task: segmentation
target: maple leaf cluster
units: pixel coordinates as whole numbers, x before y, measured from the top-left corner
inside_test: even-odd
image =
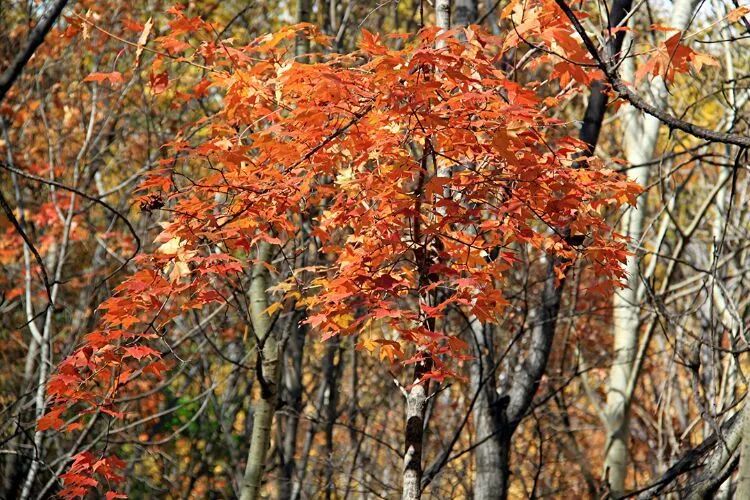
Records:
[[[676,74],[686,73],[692,68],[696,73],[701,71],[703,65],[718,66],[718,62],[711,56],[696,51],[681,42],[683,41],[684,33],[678,30],[656,26],[655,30],[671,32],[677,31],[659,44],[645,63],[639,67],[635,75],[636,84],[640,82],[647,76],[663,78],[665,82],[669,83],[673,81]]]

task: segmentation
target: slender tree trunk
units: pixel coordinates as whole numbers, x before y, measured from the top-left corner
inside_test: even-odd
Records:
[[[330,340],[328,348],[331,358],[328,368],[324,374],[326,381],[327,391],[326,389],[324,416],[325,420],[325,426],[324,430],[326,447],[325,448],[326,461],[325,474],[325,496],[326,500],[330,500],[336,497],[335,491],[335,484],[333,479],[334,471],[334,443],[333,438],[334,426],[337,416],[339,385],[339,377],[342,359],[340,351],[341,344],[339,336]],[[339,353],[339,358],[337,362],[335,358],[337,353]]]
[[[425,424],[425,413],[428,399],[429,381],[420,382],[425,374],[432,369],[433,360],[429,356],[414,365],[413,382],[406,392],[406,423],[404,437],[404,467],[402,477],[402,500],[417,500],[421,498],[421,484],[423,472],[422,463],[422,453]],[[436,26],[442,30],[450,29],[450,0],[436,0],[435,4],[436,20]],[[427,256],[423,254],[418,260],[419,288],[427,284],[426,278],[429,271],[426,265]],[[414,240],[417,245],[428,246],[421,239],[419,226],[421,214],[417,213],[415,220]],[[450,168],[442,168],[435,163],[437,177],[450,177]],[[417,189],[418,195],[421,199],[424,176]],[[434,320],[427,327],[432,330],[434,326]],[[425,254],[427,250],[423,249],[421,253]],[[432,143],[431,148],[437,147]],[[422,168],[427,168],[425,163]],[[425,155],[427,151],[425,143]]]
[[[23,50],[19,51],[11,63],[0,76],[0,102],[2,102],[8,92],[22,72],[25,66],[34,54],[37,48],[43,43],[44,39],[55,23],[57,19],[68,2],[68,0],[55,0],[50,6],[42,15],[39,19],[36,25],[29,35],[26,45]]]
[[[474,499],[491,499],[506,490],[508,474],[497,471],[508,471],[508,452],[503,446],[501,433],[496,432],[495,420],[498,418],[496,405],[499,398],[496,392],[495,374],[489,325],[483,325],[474,315],[468,317],[470,335],[474,337],[469,342],[475,358],[470,367],[471,394],[478,394],[473,410],[476,429],[476,440],[481,443],[474,452],[475,467],[474,492]],[[453,27],[465,27],[477,20],[477,4],[475,0],[455,0],[453,12]],[[450,11],[450,5],[438,5],[438,25],[444,29],[451,27],[443,24]],[[452,172],[448,169],[441,175],[450,176]]]
[[[476,0],[455,0],[454,5],[454,20],[453,25],[459,27],[464,27],[468,26],[476,21],[478,8]]]
[[[737,448],[740,444],[743,424],[741,414],[733,414],[721,427],[719,435],[713,434],[697,446],[686,451],[662,476],[648,481],[652,486],[644,489],[635,498],[642,500],[667,497],[667,492],[673,491],[676,482],[687,475],[692,474],[689,480],[680,485],[676,491],[685,494],[681,497],[691,500],[707,499],[725,481],[727,476],[736,465],[735,461]]]
[[[34,315],[32,299],[32,284],[31,253],[27,245],[23,245],[24,278],[24,308],[31,336],[30,336],[25,360],[22,383],[20,386],[18,395],[19,403],[26,393],[31,393],[35,363],[38,357],[39,347],[39,340],[42,336],[37,325]],[[7,455],[7,460],[3,473],[3,494],[8,497],[15,497],[22,478],[23,461],[20,452],[20,446],[23,441],[23,434],[20,422],[23,416],[23,410],[19,409],[12,432],[13,437],[7,443],[7,448],[15,452]],[[19,213],[18,222],[26,230],[25,212],[23,200],[17,176],[14,172],[10,174],[16,204]],[[0,122],[6,146],[6,160],[8,164],[15,167],[10,137],[8,133],[8,125],[4,117],[0,117]]]
[[[590,154],[594,152],[598,141],[608,101],[608,95],[604,92],[605,82],[597,80],[592,83],[591,91],[581,127],[579,136],[581,140],[587,144]],[[613,0],[609,15],[609,25],[613,28],[619,27],[626,17],[632,6],[632,0]],[[617,59],[623,44],[625,32],[619,30],[609,41],[606,46],[606,58],[611,59]]]
[[[475,472],[473,495],[474,500],[488,500],[506,497],[509,460],[507,443],[503,443],[504,433],[498,431],[497,418],[505,414],[504,410],[497,407],[500,399],[496,391],[494,352],[490,336],[490,325],[483,325],[475,318],[471,318],[471,332],[474,337],[471,343],[474,359],[470,368],[471,394],[479,392],[474,408],[474,423],[477,442],[481,443],[474,452]]]
[[[737,476],[737,485],[736,498],[741,499],[746,499],[750,498],[750,405],[746,396],[746,401],[742,413],[742,426],[740,446],[740,455],[739,468]]]
[[[320,421],[324,418],[326,398],[330,390],[328,384],[331,380],[327,377],[323,377],[320,385],[319,385],[314,404],[318,411],[319,420],[310,424],[305,439],[297,477],[294,483],[291,498],[293,500],[298,500],[303,497],[303,490],[307,476],[309,460],[315,436],[319,430]],[[322,364],[322,370],[324,374],[333,370],[333,364],[335,360],[335,349],[333,344],[327,344],[325,353]]]
[[[428,382],[418,383],[421,379],[431,368],[431,363],[427,360],[417,363],[414,372],[414,381],[407,393],[406,401],[407,405],[406,416],[405,447],[403,481],[402,500],[417,500],[421,498],[422,461],[423,434],[425,423],[425,413],[427,401]]]
[[[356,345],[353,341],[350,345],[350,370],[349,386],[350,390],[347,405],[347,409],[348,421],[350,425],[349,432],[349,439],[350,443],[356,443],[353,455],[348,465],[348,469],[346,485],[343,498],[348,499],[352,490],[352,484],[355,479],[355,474],[361,474],[364,467],[361,466],[359,458],[361,453],[365,436],[359,434],[356,430],[360,423],[358,397],[359,388],[358,365],[358,354]]]
[[[474,454],[477,461],[477,475],[475,483],[475,498],[507,498],[510,479],[510,448],[513,434],[531,404],[545,370],[554,339],[557,321],[565,280],[557,281],[555,270],[556,261],[552,258],[548,264],[547,274],[541,302],[536,317],[536,324],[532,329],[529,352],[523,363],[523,368],[515,376],[505,398],[498,398],[493,394],[494,403],[490,399],[478,400],[478,412],[489,413],[478,418],[477,426],[491,425],[493,429],[485,434],[496,436],[481,443]],[[579,136],[591,153],[595,150],[606,109],[607,99],[602,82],[594,82]],[[614,0],[610,13],[612,27],[618,26],[630,10],[632,0]],[[608,55],[614,58],[621,49],[624,35],[620,32],[607,45]],[[489,482],[493,487],[483,487],[483,482]],[[493,473],[489,467],[496,467]]]
[[[561,298],[562,283],[558,283],[554,272],[555,260],[550,260],[541,302],[529,341],[529,351],[520,370],[516,374],[505,396],[498,396],[495,391],[490,389],[476,402],[481,406],[477,418],[477,437],[481,441],[480,432],[485,436],[493,436],[477,446],[475,456],[477,468],[475,482],[475,498],[504,500],[508,495],[511,477],[510,452],[514,431],[523,419],[532,402],[546,368],[554,337]]]
[[[297,448],[297,439],[299,420],[302,409],[302,365],[307,327],[298,323],[292,326],[293,329],[284,353],[287,362],[284,367],[283,380],[288,410],[284,429],[281,437],[282,445],[281,451],[283,456],[281,471],[277,481],[278,494],[279,498],[291,498],[292,492],[292,483],[296,466],[295,456]]]
[[[472,385],[474,390],[481,390],[475,406],[476,429],[478,445],[474,454],[475,464],[474,499],[507,499],[511,476],[510,451],[513,434],[531,404],[545,370],[554,337],[564,282],[558,283],[554,269],[556,262],[553,258],[549,262],[540,306],[537,310],[537,323],[532,330],[529,352],[506,395],[501,397],[497,394],[491,345],[487,332],[474,318],[470,318],[472,332],[475,336],[475,360],[472,367]],[[460,0],[456,8],[456,19],[468,23],[475,22],[477,9],[472,0]],[[603,104],[595,113],[587,112],[587,120],[601,123],[604,110]],[[595,144],[596,136],[588,140],[581,134],[585,142]]]
[[[693,465],[697,470],[696,474],[685,486],[683,490],[687,493],[684,498],[691,500],[701,500],[714,497],[715,493],[737,467],[738,455],[743,453],[739,450],[747,445],[748,430],[745,418],[748,413],[748,405],[746,401],[740,415],[735,415],[739,421],[734,425],[722,429],[722,435],[719,439],[715,435],[711,438],[717,438],[714,448],[702,462],[700,467]],[[743,500],[747,498],[747,490],[740,491],[740,485],[734,497],[738,500]],[[639,495],[639,499],[654,498],[654,496]],[[740,477],[737,482],[742,482]]]
[[[307,332],[307,327],[295,319],[291,334],[283,352],[278,355],[285,360],[282,377],[288,407],[283,434],[279,436],[281,457],[281,470],[277,480],[278,498],[292,498],[294,486],[293,482],[296,466],[297,434],[300,416],[302,409],[302,395],[303,391],[302,380],[303,358]],[[299,35],[295,41],[295,54],[300,62],[307,62],[305,55],[310,52],[310,40]],[[297,0],[297,23],[309,22],[311,6],[310,0]]]
[[[605,450],[604,475],[612,495],[616,497],[623,494],[627,470],[628,451],[630,388],[639,336],[640,322],[639,286],[641,278],[639,264],[640,257],[635,253],[628,257],[626,265],[627,276],[627,287],[615,294],[613,301],[613,327],[614,359],[610,371],[605,412],[607,437]],[[635,167],[628,169],[629,179],[646,186],[649,166],[642,165],[652,160],[658,136],[660,122],[656,117],[642,114],[633,108],[628,107],[623,121],[625,128],[625,154],[629,163]],[[643,225],[646,208],[646,196],[640,198],[637,205],[626,212],[622,220],[620,232],[628,237],[638,245],[643,235]],[[696,0],[675,0],[670,25],[681,30],[685,29],[696,4]],[[653,102],[661,107],[669,94],[661,78],[655,77],[650,85]],[[635,73],[632,58],[624,61],[623,72],[631,82]]]
[[[44,324],[39,341],[40,347],[39,353],[40,355],[38,377],[38,384],[36,388],[34,401],[35,405],[35,417],[37,421],[45,414],[46,406],[46,387],[50,368],[52,364],[52,351],[51,347],[52,341],[53,317],[63,271],[66,261],[72,226],[76,199],[75,193],[71,193],[69,197],[69,207],[64,222],[63,232],[56,258],[54,281],[50,293],[50,302],[47,307]],[[34,449],[34,457],[29,468],[19,499],[24,500],[29,498],[33,489],[44,451],[44,431],[37,429],[34,433],[33,441]],[[77,184],[79,175],[77,163],[74,167],[73,185]]]
[[[607,442],[605,454],[604,474],[612,495],[617,496],[623,494],[627,465],[627,443],[628,439],[627,392],[638,342],[640,308],[638,302],[638,290],[641,277],[639,265],[639,256],[635,254],[628,257],[626,265],[627,276],[627,287],[617,292],[613,300],[613,319],[614,359],[610,372],[605,413],[606,417]],[[645,208],[645,200],[635,208],[628,210],[622,220],[621,231],[637,245],[641,237]],[[639,165],[651,160],[656,134],[646,136],[639,134],[643,143],[637,146],[626,148],[626,156],[631,165]],[[628,171],[630,179],[642,185],[646,183],[648,167],[636,167]],[[640,141],[633,141],[634,146]]]
[[[297,0],[297,23],[309,22],[310,20],[311,0]],[[301,56],[310,52],[310,40],[306,37],[298,36],[296,40],[295,51],[297,58],[300,58]]]
[[[268,300],[266,295],[268,271],[264,264],[270,259],[270,245],[264,242],[259,245],[258,260],[253,269],[250,296],[251,318],[255,335],[257,348],[256,375],[260,390],[260,398],[257,402],[254,414],[251,441],[247,464],[241,487],[240,500],[256,500],[259,496],[270,440],[273,418],[277,402],[280,371],[278,341],[275,334],[271,329],[271,319],[267,312]]]
[[[750,406],[747,402],[747,391],[746,400],[742,414],[742,430],[739,467],[736,480],[737,486],[737,498],[750,498]],[[714,273],[711,279],[712,304],[718,310],[720,321],[726,328],[732,344],[738,341],[740,336],[740,326],[734,316],[730,312],[721,290],[717,283],[717,277]],[[713,237],[714,243],[711,254],[716,258],[721,257],[716,250],[724,236],[726,227],[731,223],[728,216],[727,195],[726,188],[722,188],[717,197],[715,216],[713,224]],[[719,395],[719,411],[732,403],[738,362],[740,358],[736,358],[731,354],[727,353],[724,358],[728,361],[725,365],[729,373],[727,380],[728,390],[725,386]],[[730,42],[726,41],[722,44],[724,49],[724,67],[727,80],[732,82],[736,78],[734,62],[730,48]],[[734,86],[727,90],[727,101],[729,106],[727,110],[727,122],[733,125],[735,121],[737,110],[737,97]],[[731,498],[732,480],[730,476],[721,486],[717,493],[716,498]],[[725,144],[725,151],[727,158],[732,157],[734,152],[731,146]],[[719,11],[719,2],[714,2],[713,6]]]
[[[450,25],[451,5],[450,0],[435,0],[436,26],[441,29],[449,29]]]

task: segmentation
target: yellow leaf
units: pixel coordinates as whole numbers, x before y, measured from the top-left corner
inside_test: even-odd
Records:
[[[741,6],[729,12],[726,17],[727,20],[732,23],[737,21],[741,18],[745,16],[746,14],[750,13],[750,7],[746,6]]]
[[[178,254],[180,250],[186,243],[178,237],[174,237],[170,239],[170,240],[158,247],[157,251],[161,253],[171,255]]]
[[[354,322],[354,318],[352,314],[347,313],[345,314],[341,314],[334,317],[334,321],[338,326],[342,328],[346,328],[350,326]]]
[[[191,272],[187,263],[180,261],[174,261],[173,264],[172,270],[170,271],[169,276],[171,282],[176,282],[182,277],[189,274]]]
[[[143,49],[146,43],[152,27],[153,23],[152,18],[149,18],[145,25],[143,30],[138,40],[134,63],[134,67],[138,66]]]
[[[357,350],[366,350],[370,353],[373,353],[377,346],[377,344],[368,337],[364,337],[357,345]]]
[[[276,302],[269,306],[264,312],[271,316],[278,310],[282,308],[283,306],[281,302]]]
[[[713,58],[705,54],[699,53],[695,53],[691,60],[691,64],[696,72],[700,72],[703,66],[704,65],[719,66],[719,63]]]

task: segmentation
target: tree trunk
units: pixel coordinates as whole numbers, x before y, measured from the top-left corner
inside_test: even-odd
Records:
[[[65,266],[72,227],[76,197],[75,193],[71,193],[69,197],[69,207],[64,220],[63,232],[56,257],[54,280],[50,293],[50,301],[47,307],[41,337],[37,339],[40,345],[40,352],[38,379],[38,384],[35,391],[35,416],[36,422],[45,415],[46,407],[46,389],[50,367],[52,366],[53,318],[57,297],[59,292],[63,271]],[[32,493],[39,468],[43,460],[42,456],[44,452],[44,436],[45,432],[37,428],[33,437],[34,455],[19,498],[25,500],[29,498]],[[78,167],[76,164],[74,174],[74,183],[78,181]],[[29,327],[38,334],[38,329],[29,323]]]
[[[334,425],[338,416],[337,414],[339,386],[338,385],[342,359],[340,355],[340,348],[341,344],[339,336],[329,340],[329,344],[327,348],[330,354],[331,360],[324,374],[327,388],[325,396],[325,405],[324,410],[325,426],[324,430],[326,446],[325,451],[326,458],[325,477],[325,496],[326,500],[330,500],[336,497],[335,491],[335,484],[333,479],[334,471],[334,444],[333,437]],[[334,359],[339,352],[339,360]]]
[[[302,406],[302,368],[307,329],[306,325],[301,324],[301,321],[293,320],[292,331],[284,351],[279,353],[280,358],[285,360],[283,367],[283,374],[278,378],[283,380],[286,402],[289,408],[285,420],[283,435],[280,435],[281,470],[277,480],[277,485],[279,498],[292,498],[293,492],[293,482],[296,466],[297,433]],[[298,36],[295,41],[295,54],[300,62],[307,62],[306,54],[310,53],[310,40],[306,37]],[[297,0],[297,10],[296,14],[298,23],[310,22],[311,0]]]
[[[713,434],[697,446],[686,451],[679,460],[672,465],[662,476],[648,481],[652,486],[644,488],[635,498],[642,500],[665,497],[672,491],[684,493],[684,498],[695,500],[706,498],[722,484],[733,467],[734,458],[741,439],[743,422],[741,414],[734,414],[721,426],[719,434]],[[687,474],[692,474],[691,479],[682,484],[675,484]]]
[[[250,294],[251,317],[257,346],[256,377],[260,388],[260,398],[257,402],[254,414],[251,441],[247,464],[241,487],[241,500],[256,500],[259,496],[267,451],[269,447],[273,418],[277,401],[280,371],[278,368],[279,360],[278,341],[275,334],[271,329],[270,317],[266,311],[268,304],[266,293],[268,271],[264,264],[270,259],[270,245],[264,242],[260,244],[257,263],[254,265]]]
[[[308,470],[308,465],[314,440],[325,415],[326,402],[327,396],[330,392],[329,384],[331,377],[324,376],[319,386],[315,399],[314,405],[317,410],[319,418],[309,426],[308,430],[305,437],[300,465],[292,491],[291,500],[298,500],[303,497],[303,490]],[[334,344],[330,343],[326,347],[326,351],[322,363],[321,371],[325,374],[334,371],[335,354],[336,350]]]
[[[436,0],[435,5],[436,22],[436,26],[442,30],[450,29],[450,25],[451,9],[450,0]]]
[[[505,426],[499,426],[498,422],[505,418],[505,408],[498,409],[499,398],[496,391],[495,376],[495,367],[493,359],[489,325],[483,325],[474,315],[468,317],[470,335],[474,337],[469,342],[473,352],[474,359],[470,367],[471,394],[478,394],[473,410],[476,433],[476,440],[480,443],[474,451],[475,471],[473,496],[478,500],[506,498],[509,473],[509,443],[506,438]],[[475,0],[456,0],[453,15],[453,27],[466,27],[476,21],[478,7]],[[448,12],[446,16],[450,17],[450,5],[437,5],[438,11]],[[438,25],[447,30],[450,25],[440,25],[446,20],[438,16]],[[441,175],[448,176],[452,173],[448,170]]]
[[[281,471],[277,481],[279,498],[291,498],[293,481],[296,465],[295,457],[297,446],[297,433],[302,405],[302,363],[307,329],[305,325],[298,323],[292,326],[293,330],[283,354],[287,361],[284,368],[283,379],[286,403],[289,409],[287,413],[284,429],[280,439],[282,443],[281,447],[282,459]]]
[[[483,434],[496,436],[479,444],[475,453],[477,464],[474,498],[506,498],[510,480],[510,449],[513,432],[524,417],[533,399],[546,368],[548,357],[553,343],[564,284],[564,280],[558,283],[555,271],[556,260],[551,259],[548,264],[547,274],[541,303],[538,310],[536,325],[532,329],[529,352],[525,360],[523,369],[517,373],[505,398],[499,398],[494,394],[483,395],[484,399],[477,400],[478,412],[490,414],[477,417],[478,434],[479,426],[492,425],[492,431],[483,430]],[[594,82],[579,136],[592,154],[595,149],[606,109],[607,99],[601,82]],[[611,23],[613,27],[618,26],[631,8],[632,0],[614,0],[611,12]],[[624,35],[619,31],[606,47],[610,56],[614,57],[621,49]],[[491,486],[483,486],[484,481],[490,482]],[[494,468],[494,472],[489,471],[490,466]]]
[[[629,421],[628,417],[630,400],[629,387],[632,387],[633,365],[639,337],[640,317],[639,291],[640,279],[639,256],[635,254],[629,256],[626,263],[627,287],[617,292],[613,299],[613,329],[614,359],[610,371],[605,412],[607,437],[605,446],[604,477],[608,484],[611,494],[616,497],[623,494],[627,472]],[[633,108],[628,107],[623,121],[625,129],[625,155],[629,163],[635,167],[628,169],[629,179],[645,186],[648,178],[648,166],[640,166],[652,160],[658,136],[660,121],[653,116],[643,115]],[[646,208],[646,197],[640,197],[636,207],[627,210],[622,220],[620,231],[638,245],[643,235],[643,225]],[[685,29],[696,4],[696,0],[675,0],[670,25],[681,30]],[[655,77],[650,85],[654,105],[661,106],[669,94],[661,78]],[[632,59],[626,59],[623,65],[624,77],[632,82],[635,71]]]
[[[741,499],[746,499],[750,498],[750,402],[746,395],[744,407],[742,413],[742,427],[740,441],[740,450],[739,469],[737,475],[737,485],[736,498]]]
[[[605,413],[606,418],[607,441],[605,454],[604,475],[614,497],[623,494],[627,465],[628,415],[628,388],[638,341],[640,307],[638,303],[638,287],[640,280],[639,259],[638,255],[629,255],[625,268],[628,274],[627,287],[615,293],[613,300],[613,315],[614,359],[610,371]],[[646,203],[639,203],[637,209],[628,210],[622,220],[622,232],[637,244],[641,237]],[[643,137],[644,142],[653,139],[649,144],[626,150],[626,156],[631,165],[645,163],[651,159],[655,136]],[[648,167],[637,167],[628,171],[630,178],[642,185],[646,182]]]
[[[303,55],[309,54],[310,50],[310,39],[304,36],[297,36],[295,43],[295,54],[300,62],[306,62],[307,57],[302,58]],[[297,0],[297,23],[309,22],[310,18],[311,3],[310,0]]]
[[[454,20],[453,25],[459,27],[465,27],[476,22],[478,16],[477,15],[478,8],[476,0],[455,0],[454,7]]]
[[[419,383],[424,374],[430,371],[431,363],[426,360],[416,364],[414,372],[414,381],[412,387],[408,390],[406,400],[407,405],[406,416],[405,445],[402,500],[417,500],[421,498],[422,463],[422,455],[424,423],[427,400],[428,382]]]
[[[421,498],[421,484],[423,472],[422,463],[422,452],[425,423],[425,413],[428,397],[429,381],[419,383],[423,376],[432,369],[432,358],[427,356],[422,361],[415,364],[412,386],[406,391],[406,423],[404,437],[405,446],[404,459],[404,467],[402,477],[402,500],[417,500]],[[450,29],[450,0],[435,0],[436,24],[440,30]],[[426,285],[428,270],[425,264],[426,259],[421,257],[418,261],[419,284],[420,288]],[[450,177],[450,167],[446,168],[435,165],[437,177]],[[414,236],[416,244],[421,244],[419,222],[415,222],[415,229]],[[434,331],[434,324],[429,324],[428,328]],[[422,196],[420,185],[418,197]],[[419,220],[420,214],[416,214],[416,221]],[[424,183],[424,177],[419,183]]]
[[[505,434],[496,424],[497,417],[505,414],[504,408],[497,408],[499,398],[496,391],[495,374],[495,362],[493,358],[493,348],[490,335],[490,325],[483,325],[471,317],[470,331],[473,336],[471,343],[474,359],[470,368],[471,394],[478,394],[474,409],[474,420],[476,441],[480,443],[474,452],[475,472],[473,495],[474,500],[489,500],[507,497],[507,480],[509,476],[508,463],[508,443],[502,443]]]

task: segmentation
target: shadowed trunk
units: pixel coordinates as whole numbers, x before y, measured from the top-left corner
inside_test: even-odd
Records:
[[[402,500],[416,500],[421,498],[422,458],[423,437],[425,424],[425,413],[427,401],[428,382],[418,383],[421,379],[431,368],[431,362],[427,360],[417,363],[414,372],[414,381],[412,387],[408,390],[406,401],[407,405],[406,416],[405,444]]]
[[[284,357],[287,361],[284,366],[283,381],[285,396],[285,403],[288,408],[283,431],[280,437],[282,458],[281,471],[277,480],[279,498],[291,498],[292,492],[292,483],[296,466],[295,456],[297,448],[297,439],[299,420],[302,409],[302,365],[304,349],[306,339],[307,327],[299,322],[295,322],[292,332],[284,351]]]

